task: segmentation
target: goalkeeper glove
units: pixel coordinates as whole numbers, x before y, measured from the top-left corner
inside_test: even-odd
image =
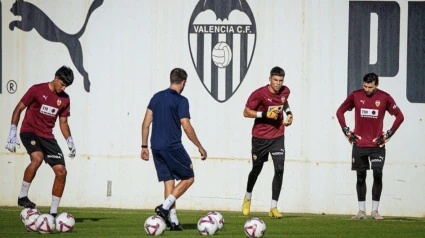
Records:
[[[76,148],[73,141],[72,137],[71,136],[67,138],[67,144],[70,151],[69,156],[72,159],[74,159],[76,155]]]
[[[350,128],[346,126],[347,127],[343,127],[342,130],[343,132],[350,144],[357,144],[360,139],[361,141],[361,137],[355,134],[354,132],[350,131]]]
[[[386,133],[382,132],[381,136],[378,137],[373,140],[375,142],[381,147],[385,145],[385,143],[387,143],[390,139],[392,137],[393,133],[391,130],[388,130]]]
[[[12,124],[10,130],[6,145],[5,146],[6,149],[13,153],[17,152],[16,151],[16,146],[20,147],[20,143],[19,142],[16,133],[17,135],[17,126]]]

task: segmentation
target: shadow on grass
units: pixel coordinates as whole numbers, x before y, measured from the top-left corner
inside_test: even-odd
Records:
[[[75,218],[75,220],[77,223],[80,222],[90,221],[95,222],[102,220],[105,220],[109,218]]]
[[[197,230],[197,224],[192,224],[194,223],[188,224],[184,224],[182,223],[181,225],[184,230]]]

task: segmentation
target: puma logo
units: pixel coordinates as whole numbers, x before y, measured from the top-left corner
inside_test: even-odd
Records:
[[[48,96],[43,95],[43,97],[46,101]]]
[[[103,4],[103,0],[94,0],[90,7],[83,26],[77,34],[69,34],[61,30],[43,11],[33,4],[22,0],[16,0],[11,9],[9,10],[16,16],[21,16],[21,21],[17,20],[10,22],[9,27],[12,32],[15,27],[23,31],[28,32],[34,29],[45,39],[52,42],[56,42],[64,44],[67,48],[75,66],[84,79],[84,87],[86,92],[90,92],[90,86],[89,75],[84,68],[83,63],[83,56],[81,44],[79,39],[85,31],[89,18],[93,11]]]
[[[360,100],[360,102],[364,104],[365,102],[365,100]]]

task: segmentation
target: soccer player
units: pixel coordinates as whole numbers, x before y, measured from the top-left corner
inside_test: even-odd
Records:
[[[247,188],[243,203],[242,213],[249,216],[253,188],[260,173],[263,167],[264,162],[268,161],[269,152],[273,160],[275,170],[272,185],[272,198],[269,216],[276,218],[281,218],[282,214],[277,211],[277,203],[280,193],[283,179],[285,156],[285,136],[284,138],[285,126],[292,125],[293,116],[288,102],[288,98],[290,94],[289,88],[283,85],[285,74],[284,70],[279,67],[275,67],[270,70],[269,84],[254,91],[249,97],[244,110],[244,116],[250,118],[255,118],[254,124],[252,130],[252,169],[248,177]],[[283,111],[287,116],[287,120],[284,120]]]
[[[33,85],[25,94],[15,108],[12,115],[10,133],[6,145],[6,149],[13,153],[16,152],[16,146],[20,146],[17,136],[17,126],[19,122],[22,111],[26,109],[25,115],[20,130],[20,137],[30,157],[31,162],[25,170],[21,189],[18,199],[18,205],[28,208],[33,208],[37,205],[28,199],[28,191],[38,169],[41,165],[43,160],[50,165],[54,172],[55,176],[52,192],[52,201],[50,210],[50,214],[56,217],[59,204],[64,190],[67,172],[63,154],[52,132],[52,131],[59,116],[59,125],[62,133],[67,142],[70,152],[69,157],[74,158],[76,154],[76,149],[71,134],[67,119],[70,115],[70,97],[63,91],[74,82],[73,70],[65,66],[63,66],[56,71],[54,79],[50,82]]]
[[[163,203],[155,208],[155,212],[165,220],[171,231],[179,231],[184,229],[179,224],[178,218],[176,212],[176,200],[185,193],[188,188],[193,184],[194,180],[193,166],[190,158],[182,144],[181,139],[182,133],[181,126],[188,137],[198,149],[201,155],[202,160],[207,159],[207,153],[200,143],[190,122],[189,104],[188,99],[181,95],[186,83],[187,77],[185,70],[178,68],[174,68],[170,74],[170,87],[155,94],[151,99],[146,111],[142,127],[142,143],[141,158],[146,161],[149,159],[148,140],[150,126],[152,122],[151,148],[155,166],[157,172],[158,180],[164,182],[164,199]],[[181,181],[175,186],[175,180]]]
[[[378,89],[379,79],[375,73],[369,73],[364,76],[363,81],[363,89],[353,91],[346,99],[338,109],[336,113],[339,123],[345,136],[352,145],[352,170],[356,170],[357,176],[357,181],[356,185],[358,201],[359,211],[356,215],[352,217],[352,220],[366,219],[366,211],[365,207],[366,195],[366,178],[367,172],[370,168],[370,161],[373,172],[372,203],[372,207],[371,218],[377,220],[382,220],[383,218],[378,212],[378,208],[383,185],[382,179],[386,153],[385,145],[394,134],[404,120],[404,116],[392,97],[387,93]],[[346,124],[344,114],[346,111],[350,111],[355,107],[355,128],[353,132]],[[396,116],[391,128],[384,133],[383,130],[383,122],[386,111],[391,115]]]

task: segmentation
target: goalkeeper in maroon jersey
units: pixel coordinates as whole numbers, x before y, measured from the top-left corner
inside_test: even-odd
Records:
[[[377,220],[382,220],[383,218],[378,212],[378,208],[382,190],[382,179],[386,153],[385,145],[394,134],[404,120],[404,116],[392,97],[387,93],[378,89],[379,79],[375,73],[369,73],[364,76],[363,81],[363,89],[353,91],[346,99],[338,109],[336,113],[338,120],[343,132],[349,143],[353,145],[352,152],[352,170],[356,170],[357,174],[357,182],[356,186],[359,206],[359,212],[351,218],[354,220],[366,219],[366,213],[365,204],[366,198],[366,171],[372,167],[374,180],[372,190],[372,207],[371,218]],[[355,129],[351,130],[346,124],[344,114],[346,111],[350,111],[355,107]],[[392,127],[385,132],[383,130],[383,122],[386,111],[395,117]]]
[[[249,174],[247,184],[247,189],[244,199],[242,211],[244,215],[249,215],[253,188],[265,162],[268,161],[268,155],[271,154],[275,170],[272,185],[272,198],[269,216],[276,218],[281,218],[282,214],[277,211],[277,203],[280,193],[283,179],[285,156],[285,139],[284,135],[285,127],[291,125],[293,118],[291,110],[289,107],[288,99],[290,92],[289,88],[283,85],[285,73],[283,69],[279,67],[273,67],[270,73],[269,84],[254,91],[249,97],[244,110],[244,116],[250,118],[255,118],[254,125],[252,129],[252,169]],[[287,120],[284,120],[283,112],[287,115]]]

